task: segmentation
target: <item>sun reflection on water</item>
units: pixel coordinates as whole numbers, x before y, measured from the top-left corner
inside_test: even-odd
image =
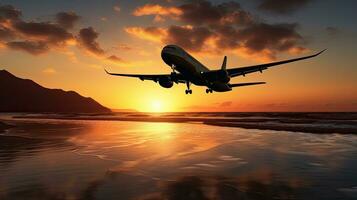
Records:
[[[157,190],[159,197],[175,198],[177,194],[181,194],[181,187],[190,189],[201,188],[200,183],[209,191],[217,191],[217,189],[240,191],[245,195],[268,192],[274,196],[294,195],[294,191],[309,188],[310,184],[315,182],[329,188],[333,188],[332,195],[342,196],[334,190],[354,194],[355,176],[357,137],[349,135],[329,135],[253,130],[235,128],[210,126],[197,123],[130,122],[98,121],[75,121],[71,127],[59,121],[54,125],[28,127],[25,133],[18,127],[7,134],[24,134],[31,135],[35,138],[9,137],[0,138],[4,145],[0,147],[0,171],[6,179],[0,179],[0,185],[8,185],[9,188],[0,188],[0,200],[7,190],[9,196],[23,194],[18,192],[18,183],[32,183],[23,187],[25,191],[35,189],[34,194],[39,194],[38,190],[31,185],[34,180],[47,187],[40,191],[50,196],[53,188],[59,188],[54,194],[76,195],[75,191],[96,191],[90,194],[102,197],[103,191],[108,191],[107,199],[118,199],[117,195],[122,197],[129,191],[134,196],[140,196]],[[326,180],[341,180],[343,174],[345,184],[337,185]],[[216,193],[220,197],[226,194],[232,195],[232,193]],[[65,199],[89,199],[73,197]],[[58,130],[54,138],[53,130]],[[166,193],[167,188],[172,192]],[[136,199],[134,198],[119,198],[123,199]],[[159,190],[165,191],[162,195]],[[42,174],[49,178],[43,178]]]
[[[158,140],[167,140],[173,138],[173,134],[172,132],[175,126],[175,124],[165,123],[146,123],[142,125],[141,129],[144,130],[145,130],[146,134],[150,134],[151,137],[153,137]]]

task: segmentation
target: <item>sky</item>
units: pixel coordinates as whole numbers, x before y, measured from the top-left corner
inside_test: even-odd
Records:
[[[48,88],[60,88],[64,90],[73,90],[84,96],[91,97],[107,107],[114,109],[130,109],[147,112],[206,111],[238,112],[244,111],[357,111],[357,68],[356,63],[357,37],[356,14],[357,2],[353,0],[340,1],[336,0],[285,0],[189,1],[165,0],[135,1],[63,0],[59,1],[45,0],[22,1],[18,0],[0,0],[0,69],[5,69],[17,76],[30,79]],[[160,87],[156,82],[105,75],[103,67],[113,72],[128,73],[155,74],[170,73],[171,69],[161,59],[161,49],[168,44],[175,44],[182,47],[210,69],[220,68],[224,55],[228,56],[227,68],[246,66],[307,55],[328,48],[326,52],[315,58],[273,68],[260,73],[250,74],[245,77],[234,77],[230,83],[265,81],[265,85],[235,88],[231,92],[207,94],[204,87],[193,86],[193,95],[185,95],[185,84],[175,85],[170,89]]]

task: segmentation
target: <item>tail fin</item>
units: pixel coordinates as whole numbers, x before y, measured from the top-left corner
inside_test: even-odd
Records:
[[[225,56],[222,64],[221,70],[225,70],[224,71],[226,70],[227,56]]]

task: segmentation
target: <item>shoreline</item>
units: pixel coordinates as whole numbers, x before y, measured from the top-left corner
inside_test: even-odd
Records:
[[[352,120],[336,119],[334,116],[333,119],[326,119],[326,117],[322,117],[321,119],[315,118],[296,118],[286,117],[266,118],[262,117],[258,118],[226,118],[204,117],[176,117],[154,116],[139,116],[135,115],[130,117],[126,116],[122,117],[118,116],[114,117],[102,116],[76,116],[46,115],[37,116],[33,115],[31,116],[14,116],[13,119],[42,119],[65,120],[88,120],[111,121],[116,121],[147,122],[156,122],[179,123],[201,123],[207,125],[214,126],[238,128],[251,129],[265,130],[282,131],[299,132],[319,134],[332,134],[336,133],[343,134],[357,134],[357,120]]]
[[[313,127],[301,126],[297,126],[286,124],[281,125],[279,124],[270,124],[254,123],[256,124],[250,123],[241,123],[209,122],[204,122],[204,124],[215,126],[226,127],[240,128],[249,129],[266,130],[279,131],[300,132],[304,133],[323,134],[348,134],[357,135],[357,128],[352,128],[330,127],[324,127],[320,126],[320,127],[317,126]]]

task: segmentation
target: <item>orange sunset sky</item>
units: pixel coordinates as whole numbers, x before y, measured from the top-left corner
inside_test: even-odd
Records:
[[[207,1],[167,1],[163,0],[141,1],[99,1],[89,0],[43,1],[5,1],[0,1],[0,66],[19,77],[31,79],[48,88],[57,88],[76,91],[82,95],[91,97],[107,107],[117,109],[134,109],[140,111],[269,111],[357,111],[357,79],[356,52],[357,48],[356,1],[350,0],[343,1],[331,0],[323,1],[319,0],[283,1],[277,4],[275,0]],[[326,48],[329,49],[317,58],[280,66],[267,70],[263,74],[257,73],[231,79],[232,83],[259,81],[266,81],[266,85],[236,88],[231,92],[207,94],[204,87],[193,86],[193,95],[185,95],[185,85],[175,85],[170,89],[166,89],[151,81],[141,81],[137,79],[109,76],[104,73],[103,67],[113,72],[153,74],[170,73],[171,69],[161,60],[161,49],[167,44],[176,44],[182,47],[204,64],[211,69],[218,69],[221,65],[224,55],[228,55],[228,68],[244,66],[307,55]]]

